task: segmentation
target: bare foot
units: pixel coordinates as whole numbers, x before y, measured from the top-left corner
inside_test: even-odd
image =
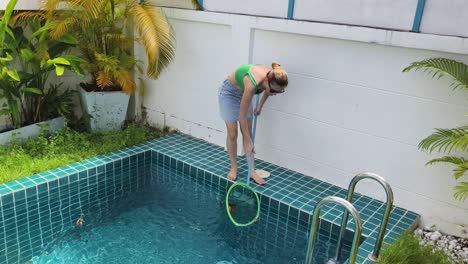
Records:
[[[251,179],[257,183],[257,184],[262,185],[266,184],[266,182],[259,176],[258,175],[255,171],[252,171],[251,174]]]
[[[235,168],[231,167],[230,171],[227,176],[228,179],[234,181],[236,180],[237,176],[237,168]]]

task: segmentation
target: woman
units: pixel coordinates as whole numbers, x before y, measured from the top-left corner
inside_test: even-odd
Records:
[[[287,74],[281,67],[279,63],[273,62],[271,68],[261,65],[246,64],[241,66],[229,74],[227,78],[223,83],[219,90],[218,96],[221,115],[226,124],[227,130],[227,148],[231,164],[231,168],[226,178],[232,180],[236,180],[237,176],[237,163],[236,159],[237,151],[237,138],[238,130],[237,123],[239,123],[243,139],[244,150],[248,161],[250,154],[255,154],[254,147],[252,141],[252,124],[253,114],[259,115],[265,102],[269,96],[283,93],[288,83],[288,78]],[[262,185],[266,182],[256,174],[254,168],[254,164],[252,164],[251,179],[257,183]],[[253,95],[263,93],[258,106],[254,111],[251,104]]]

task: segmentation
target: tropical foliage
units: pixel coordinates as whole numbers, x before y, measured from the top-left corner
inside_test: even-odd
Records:
[[[9,16],[13,13],[11,9],[11,13],[3,15],[0,33],[0,50],[2,58],[0,62],[3,68],[0,77],[0,98],[4,102],[0,111],[0,115],[5,115],[10,119],[11,127],[17,128],[62,115],[69,114],[72,110],[71,91],[59,92],[57,88],[62,84],[52,84],[49,79],[52,72],[57,76],[62,76],[67,69],[79,74],[83,73],[79,65],[84,61],[77,57],[65,53],[77,43],[76,39],[67,34],[58,39],[51,39],[49,34],[51,26],[50,21],[31,18],[24,20],[24,25],[17,23],[16,18],[20,15]],[[52,100],[56,102],[57,109],[46,103]],[[14,7],[14,1],[10,1],[10,9]]]
[[[32,16],[50,20],[52,25],[51,36],[55,39],[59,39],[67,34],[71,34],[78,40],[77,45],[82,56],[86,61],[84,68],[89,72],[91,79],[86,85],[82,85],[87,91],[107,91],[122,90],[129,94],[133,93],[137,89],[132,75],[135,68],[143,73],[143,62],[136,57],[133,52],[133,46],[135,42],[141,45],[146,54],[146,75],[151,78],[157,78],[161,72],[173,59],[175,55],[175,37],[172,29],[163,11],[151,1],[123,0],[104,0],[100,1],[92,0],[44,0],[40,12],[22,14],[21,20]],[[133,29],[129,25],[133,25]]]
[[[453,176],[459,181],[465,175],[468,169],[468,161],[464,156],[468,150],[468,125],[464,125],[460,127],[445,129],[438,128],[435,132],[424,139],[419,143],[419,148],[430,153],[435,151],[445,153],[446,156],[430,160],[427,164],[431,164],[443,162],[455,165]],[[451,88],[458,89],[468,90],[468,67],[466,64],[449,59],[443,58],[432,58],[423,61],[415,62],[402,71],[407,72],[411,70],[423,70],[428,73],[434,78],[440,79],[441,77],[446,76],[452,79]],[[456,199],[465,200],[468,196],[468,182],[462,181],[456,186],[454,195]]]

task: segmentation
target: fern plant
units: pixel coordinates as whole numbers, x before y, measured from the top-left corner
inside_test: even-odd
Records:
[[[456,167],[453,170],[454,177],[459,180],[464,176],[468,170],[468,160],[462,157],[451,155],[453,153],[459,153],[462,155],[468,153],[468,125],[449,129],[436,129],[436,131],[421,141],[418,146],[421,149],[430,153],[436,151],[446,154],[445,156],[427,161],[428,165],[442,162],[452,164]],[[440,79],[442,77],[447,76],[453,80],[450,86],[454,89],[468,89],[468,65],[460,62],[445,58],[432,58],[413,63],[404,69],[403,72],[407,72],[411,70],[422,70],[430,75],[434,78]],[[460,200],[465,200],[468,196],[468,182],[462,181],[455,188],[454,197]]]

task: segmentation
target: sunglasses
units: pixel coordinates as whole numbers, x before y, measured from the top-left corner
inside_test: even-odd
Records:
[[[284,93],[285,91],[284,89],[279,91],[274,89],[272,89],[270,81],[268,79],[269,91],[271,94],[277,94]]]
[[[270,79],[268,77],[271,71],[269,71],[266,76],[268,81],[269,91],[272,94],[280,94],[285,92],[285,90],[284,89],[279,91],[274,89],[272,89]]]

